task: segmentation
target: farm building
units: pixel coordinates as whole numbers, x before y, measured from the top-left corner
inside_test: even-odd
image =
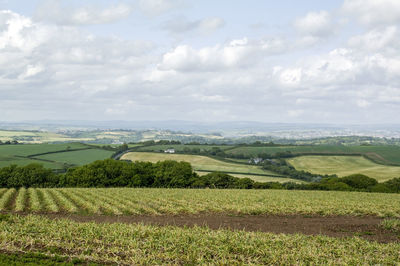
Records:
[[[163,152],[168,153],[172,154],[175,153],[175,149],[171,148],[167,149]]]

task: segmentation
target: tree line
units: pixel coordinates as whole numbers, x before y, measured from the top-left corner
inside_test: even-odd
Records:
[[[237,178],[225,173],[215,172],[200,176],[194,171],[189,162],[163,161],[155,163],[147,162],[130,162],[107,159],[82,166],[71,168],[64,174],[57,174],[39,164],[32,164],[20,167],[16,165],[0,168],[0,187],[8,188],[29,187],[142,187],[165,188],[198,188],[239,189],[262,189],[321,190],[358,191],[392,193],[400,193],[400,178],[395,178],[380,184],[375,179],[359,174],[341,178],[335,177],[323,178],[317,182],[299,184],[291,182],[284,183],[272,182],[256,182],[249,178]]]

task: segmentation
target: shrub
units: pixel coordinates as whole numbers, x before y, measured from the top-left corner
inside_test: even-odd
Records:
[[[342,182],[350,186],[351,187],[358,189],[368,189],[368,188],[376,185],[377,184],[378,184],[377,180],[361,174],[353,174],[355,175],[345,176],[347,177],[340,178],[340,182]]]

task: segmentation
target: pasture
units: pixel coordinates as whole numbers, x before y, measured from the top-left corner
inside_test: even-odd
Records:
[[[214,148],[218,148],[222,150],[226,150],[234,148],[236,146],[228,145],[193,145],[173,144],[169,145],[160,145],[144,146],[139,148],[138,151],[153,152],[162,152],[167,149],[172,148],[176,150],[174,151],[181,152],[188,149],[198,149],[200,153],[201,152],[208,151],[212,150]]]
[[[123,160],[156,162],[160,161],[169,160],[182,161],[189,162],[195,170],[198,170],[211,172],[216,171],[228,173],[245,174],[253,174],[260,175],[271,176],[284,177],[279,174],[261,169],[261,167],[253,165],[240,164],[231,162],[222,161],[205,156],[194,155],[172,154],[159,153],[141,152],[132,152],[124,154],[121,158]]]
[[[242,214],[256,215],[271,214],[285,215],[290,214],[346,215],[366,215],[400,217],[400,194],[361,193],[363,192],[311,191],[263,190],[224,190],[202,189],[148,189],[126,188],[72,188],[46,189],[22,188],[18,189],[0,189],[0,211],[54,213],[106,214],[113,215],[151,215],[215,213]]]
[[[45,168],[58,169],[63,169],[67,164],[68,166],[75,165],[81,165],[98,160],[109,158],[113,153],[113,151],[108,151],[87,146],[87,145],[79,143],[66,143],[62,144],[40,144],[6,145],[0,145],[0,168],[14,164],[22,166],[33,163],[43,164]]]
[[[294,154],[299,155],[363,155],[380,164],[393,165],[400,165],[400,146],[355,146],[333,145],[306,145],[302,146],[287,146],[265,147],[261,147],[243,146],[227,150],[226,153],[235,155],[240,154],[254,157],[262,153],[273,155],[280,152],[285,152],[289,151]]]
[[[275,177],[259,175],[245,174],[229,174],[232,176],[239,178],[249,178],[257,182],[275,182],[284,183],[288,182],[299,183],[306,183],[308,182],[296,179],[295,179],[280,177]],[[197,174],[201,175],[199,176],[205,175],[212,172],[201,171],[197,171]]]
[[[340,177],[347,176],[353,174],[363,174],[376,179],[381,182],[394,178],[400,177],[400,166],[389,166],[377,164],[361,156],[300,156],[293,158],[287,159],[288,162],[298,170],[302,170],[316,174],[336,174]]]

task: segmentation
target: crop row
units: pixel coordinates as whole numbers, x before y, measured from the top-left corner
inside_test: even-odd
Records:
[[[254,215],[265,214],[299,214],[344,215],[370,215],[400,217],[400,194],[388,194],[326,191],[295,191],[273,190],[221,190],[199,189],[149,189],[127,188],[75,188],[49,189],[21,188],[17,189],[0,189],[0,211],[17,212],[66,213],[129,215],[138,215],[142,214],[151,215],[177,214],[217,213],[250,214]]]
[[[349,238],[332,238],[325,236],[309,236],[298,234],[277,234],[258,232],[253,232],[222,230],[212,230],[205,227],[182,228],[171,226],[157,226],[138,224],[130,224],[116,223],[112,224],[78,223],[67,219],[53,220],[36,215],[20,216],[16,215],[4,216],[0,220],[0,244],[4,252],[10,253],[31,252],[53,256],[67,256],[71,260],[80,260],[105,264],[132,265],[162,265],[167,264],[188,265],[207,264],[228,265],[300,265],[397,265],[400,260],[400,243],[394,243],[383,244],[376,242],[370,242],[357,237]]]

